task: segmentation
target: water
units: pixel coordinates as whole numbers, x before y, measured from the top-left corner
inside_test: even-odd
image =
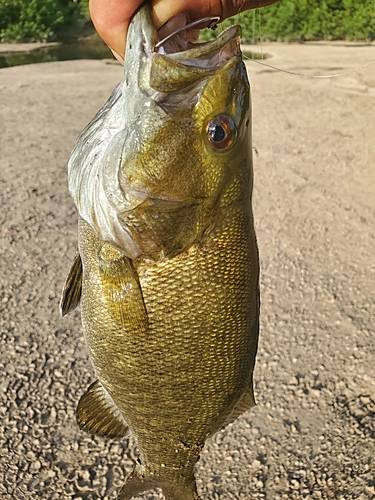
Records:
[[[42,47],[26,52],[0,52],[0,68],[46,62],[61,61],[83,59],[113,59],[113,56],[107,45],[98,38],[94,37],[86,40],[82,40],[73,42],[50,46]]]
[[[20,52],[0,52],[0,68],[46,62],[61,61],[83,59],[113,59],[113,55],[105,43],[98,37],[90,37],[89,39],[81,40],[70,43],[66,43],[57,45],[41,47],[30,51]],[[244,52],[244,56],[250,59],[258,59],[262,58],[262,54],[248,52]]]

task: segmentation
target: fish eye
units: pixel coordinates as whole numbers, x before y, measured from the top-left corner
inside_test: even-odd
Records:
[[[219,151],[227,149],[233,144],[236,134],[236,129],[234,121],[231,117],[227,115],[222,114],[216,116],[208,121],[206,128],[207,139],[211,148]]]

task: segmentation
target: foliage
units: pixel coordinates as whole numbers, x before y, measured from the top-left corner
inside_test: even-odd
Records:
[[[87,0],[82,1],[62,0],[0,0],[0,42],[29,41],[45,41],[53,38],[56,33],[61,32],[64,28],[76,23],[82,18],[88,14]]]
[[[81,18],[85,19],[89,19],[90,18],[89,9],[89,0],[79,0],[78,3],[78,7],[79,13]]]
[[[241,24],[243,33],[243,40],[251,42],[260,38],[269,40],[290,41],[325,40],[375,40],[375,0],[282,0],[274,5],[254,11],[248,11],[226,20],[219,26],[224,28],[232,24]],[[206,41],[216,36],[208,30],[201,35]]]
[[[265,8],[245,12],[225,21],[220,25],[219,30],[235,23],[241,24],[243,31],[243,40],[248,41],[263,39],[289,41],[322,40],[375,40],[375,0],[281,0],[274,5]],[[89,18],[88,5],[88,0],[0,0],[0,41],[46,41],[65,31],[76,27]],[[213,32],[207,30],[201,35],[204,40],[216,37]]]

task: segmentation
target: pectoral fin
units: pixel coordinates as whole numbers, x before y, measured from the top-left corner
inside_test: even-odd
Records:
[[[103,295],[106,299],[108,304],[108,309],[112,315],[112,321],[119,325],[119,332],[123,329],[129,332],[132,331],[138,332],[148,330],[148,319],[142,291],[137,274],[130,259],[109,244],[103,244],[99,253],[99,269],[101,282],[103,289]]]
[[[110,437],[123,437],[127,435],[129,431],[128,427],[120,412],[103,386],[97,379],[88,389],[79,401],[76,412],[76,417],[79,428],[85,431],[96,435]]]
[[[82,284],[82,263],[80,255],[78,251],[76,253],[69,272],[63,287],[59,306],[60,312],[61,317],[63,317],[76,308],[79,303],[81,298]]]

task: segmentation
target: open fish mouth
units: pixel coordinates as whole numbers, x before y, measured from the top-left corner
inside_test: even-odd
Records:
[[[176,35],[184,33],[184,37],[187,41],[191,41],[192,36],[190,34],[188,37],[189,30],[193,29],[195,33],[200,33],[200,29],[210,28],[214,30],[217,28],[217,24],[220,20],[220,17],[209,17],[194,21],[190,23],[186,23],[186,17],[181,13],[176,15],[170,19],[162,26],[158,30],[159,40],[155,47],[158,48],[165,44],[168,41],[174,38]],[[195,42],[199,36],[195,36],[193,41]],[[166,28],[167,26],[168,33],[165,34]],[[163,32],[165,33],[164,37],[162,36]]]
[[[192,27],[202,27],[218,20],[218,18],[206,18],[186,25],[160,40],[158,33],[154,27],[151,18],[150,9],[143,8],[136,14],[128,34],[127,48],[125,65],[135,58],[130,53],[134,47],[138,47],[141,52],[140,56],[147,60],[146,66],[148,75],[143,74],[142,78],[144,89],[148,79],[149,95],[152,89],[158,92],[167,93],[180,91],[186,89],[216,73],[220,69],[230,60],[235,57],[241,57],[240,43],[241,31],[240,26],[233,26],[226,29],[214,40],[202,43],[193,43],[184,36],[187,30]],[[141,44],[139,39],[140,33],[143,39]],[[129,67],[136,67],[131,61]]]
[[[220,20],[217,16],[210,18],[205,18],[188,24],[183,27],[178,29],[155,44],[155,50],[160,54],[168,55],[171,59],[178,60],[187,65],[198,66],[209,68],[215,68],[221,65],[234,56],[240,54],[239,43],[241,34],[239,26],[232,26],[213,41],[200,43],[192,42],[183,35],[193,27],[199,29],[208,28]]]

